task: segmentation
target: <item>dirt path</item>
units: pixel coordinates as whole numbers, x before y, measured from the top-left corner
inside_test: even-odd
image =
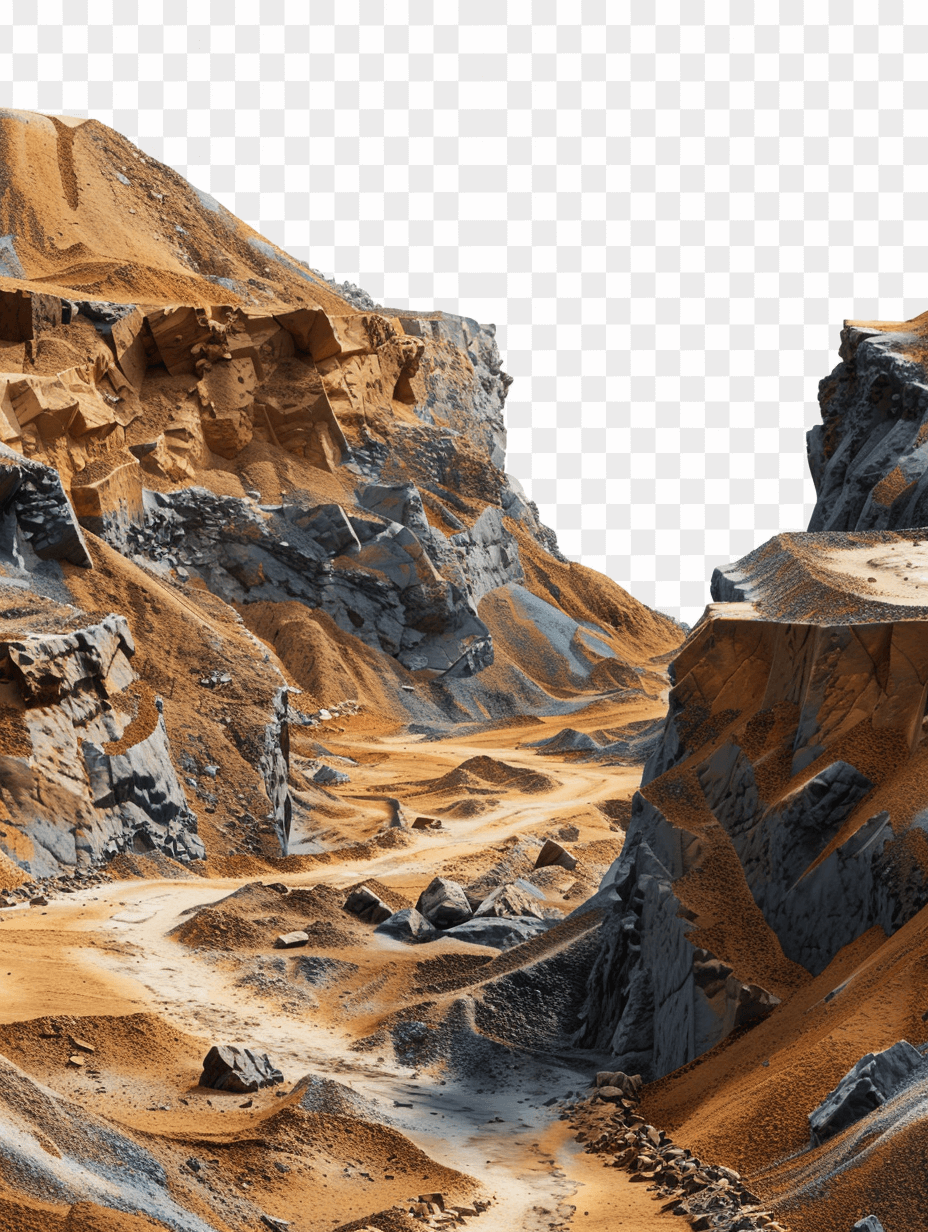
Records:
[[[584,1056],[575,1063],[515,1053],[507,1084],[490,1091],[421,1074],[397,1062],[388,1048],[378,1056],[352,1049],[364,1028],[363,1015],[281,1009],[280,1000],[241,984],[235,963],[187,947],[169,935],[190,909],[224,898],[241,880],[188,881],[128,881],[84,891],[40,909],[5,911],[0,936],[4,961],[0,1022],[16,1022],[44,1015],[155,1013],[166,1024],[205,1042],[245,1043],[269,1054],[291,1084],[310,1072],[349,1085],[437,1161],[479,1178],[497,1200],[474,1226],[486,1232],[538,1232],[565,1225],[576,1206],[572,1227],[594,1230],[615,1226],[634,1232],[668,1226],[649,1196],[615,1169],[603,1174],[598,1161],[579,1152],[551,1102],[587,1087],[592,1063]],[[478,752],[556,778],[559,785],[541,798],[512,795],[485,815],[451,824],[439,837],[429,835],[370,860],[337,861],[304,874],[280,877],[291,885],[344,885],[365,878],[426,883],[435,869],[465,853],[531,830],[560,812],[631,792],[641,771],[550,759],[484,739],[430,743],[426,752],[411,742],[383,742],[361,750],[377,756],[377,765],[361,765],[353,776],[356,788],[417,777],[437,777]],[[154,1111],[115,1094],[99,1095],[96,1110],[130,1127],[163,1134],[182,1128],[188,1113],[179,1107]],[[410,956],[407,949],[372,935],[363,956],[388,971]],[[432,943],[428,953],[486,952],[448,940]],[[615,837],[604,820],[600,834]]]

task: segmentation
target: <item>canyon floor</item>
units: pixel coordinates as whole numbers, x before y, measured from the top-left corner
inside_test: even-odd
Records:
[[[598,1067],[596,1056],[500,1044],[491,1081],[478,1048],[469,1059],[466,1038],[452,1043],[452,1054],[434,1062],[402,1064],[378,1029],[393,1014],[435,996],[424,991],[464,965],[498,965],[505,954],[448,939],[412,947],[374,934],[359,939],[332,926],[331,946],[313,944],[313,956],[329,957],[343,976],[320,988],[293,973],[300,952],[272,948],[278,928],[269,920],[264,944],[254,944],[253,926],[240,934],[171,935],[204,908],[257,881],[251,878],[113,881],[50,900],[47,906],[2,911],[3,997],[0,1006],[0,1049],[35,1079],[118,1127],[187,1146],[224,1185],[299,1232],[337,1227],[428,1191],[442,1191],[448,1204],[481,1195],[492,1204],[473,1221],[485,1229],[622,1228],[627,1232],[667,1225],[646,1188],[583,1152],[559,1116],[563,1099],[585,1092]],[[641,765],[604,765],[540,753],[527,745],[563,729],[563,717],[492,728],[449,740],[366,734],[362,714],[312,733],[333,755],[357,761],[338,796],[394,795],[409,812],[462,812],[475,805],[476,816],[443,820],[441,830],[405,831],[403,845],[358,859],[356,845],[326,853],[313,868],[257,879],[291,888],[325,886],[339,891],[372,880],[410,903],[437,873],[469,880],[506,858],[524,836],[544,837],[574,826],[575,871],[549,870],[548,902],[566,913],[588,896],[621,847],[622,832],[603,810],[630,798],[640,779]],[[312,1192],[258,1158],[264,1123],[289,1101],[287,1093],[306,1075],[338,1082],[333,1110],[358,1112],[364,1135],[381,1133],[381,1119],[424,1152],[401,1170],[389,1152],[339,1142],[311,1158]],[[216,1043],[242,1044],[268,1054],[285,1075],[284,1085],[245,1097],[197,1087],[201,1057]],[[422,780],[441,779],[476,756],[523,771],[530,788],[540,772],[551,784],[541,795],[500,784],[487,796],[459,788],[423,794]],[[570,717],[578,731],[614,727],[659,716],[660,702],[621,703],[605,697]],[[68,1060],[75,1052],[66,1035],[93,1046],[81,1067]],[[453,989],[436,997],[450,1006],[462,993]],[[383,825],[375,804],[369,826],[373,834]],[[294,835],[296,847],[314,845],[311,835]],[[353,1092],[357,1109],[335,1106]],[[479,977],[463,990],[480,997]]]

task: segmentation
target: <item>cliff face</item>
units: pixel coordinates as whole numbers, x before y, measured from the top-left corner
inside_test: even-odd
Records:
[[[818,497],[808,530],[894,529],[928,524],[928,451],[928,387],[924,365],[927,316],[903,323],[846,322],[841,334],[840,363],[818,386],[822,423],[808,432],[808,462]]]
[[[650,696],[661,687],[662,657],[681,641],[681,630],[597,575],[566,561],[519,485],[505,473],[504,402],[508,387],[491,326],[437,312],[378,310],[279,251],[210,199],[97,123],[3,111],[0,115],[1,230],[0,355],[0,606],[10,646],[27,637],[32,655],[97,700],[71,715],[52,679],[41,696],[24,693],[13,648],[4,659],[9,704],[24,735],[0,795],[12,826],[0,848],[32,877],[128,850],[157,850],[186,862],[212,850],[279,856],[300,839],[317,797],[288,767],[288,725],[343,704],[378,710],[384,723],[440,731],[460,720],[562,712],[618,686]],[[114,625],[141,648],[118,683],[86,667],[102,630]],[[63,722],[75,756],[59,766],[36,735],[39,709],[44,723]],[[74,643],[45,642],[29,622],[57,604]],[[68,780],[54,819],[41,803],[48,775]],[[231,850],[219,819],[231,811],[236,832]]]
[[[928,595],[928,549],[921,531],[899,529],[928,521],[922,446],[928,391],[922,359],[927,317],[900,325],[845,323],[840,365],[819,385],[823,424],[809,433],[809,459],[819,498],[808,533],[778,535],[746,557],[714,573],[711,604],[670,668],[673,686],[660,749],[648,762],[622,856],[604,882],[597,900],[612,910],[608,937],[592,974],[581,1043],[612,1048],[624,1065],[656,1078],[707,1052],[742,1022],[766,1014],[873,927],[890,936],[928,903],[928,794],[924,785]]]

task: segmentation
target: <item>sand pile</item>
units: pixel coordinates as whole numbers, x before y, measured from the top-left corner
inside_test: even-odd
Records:
[[[554,778],[545,774],[514,766],[485,755],[478,755],[463,762],[455,769],[436,779],[394,785],[389,789],[409,795],[434,796],[459,793],[464,788],[470,795],[486,795],[504,790],[533,795],[553,791],[558,785]]]

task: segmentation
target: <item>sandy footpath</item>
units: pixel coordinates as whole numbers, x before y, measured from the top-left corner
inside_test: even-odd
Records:
[[[352,1047],[377,1018],[369,1007],[354,1015],[331,1012],[328,1002],[307,1010],[282,1008],[279,1000],[242,985],[236,966],[169,935],[195,909],[221,900],[244,883],[237,879],[125,881],[82,891],[43,907],[2,912],[0,1026],[38,1018],[155,1015],[165,1028],[203,1042],[240,1042],[267,1052],[285,1075],[286,1089],[308,1073],[336,1080],[364,1098],[434,1161],[478,1179],[495,1200],[478,1227],[507,1232],[561,1227],[646,1229],[669,1226],[644,1188],[580,1150],[550,1101],[585,1089],[595,1067],[585,1055],[573,1066],[563,1060],[515,1053],[506,1086],[490,1091],[401,1065],[388,1048],[373,1054]],[[371,877],[415,895],[439,868],[478,857],[491,845],[577,817],[581,841],[619,848],[620,839],[604,819],[595,823],[595,801],[631,795],[641,770],[541,757],[508,732],[446,742],[387,741],[352,747],[371,762],[352,771],[351,793],[441,776],[479,753],[517,768],[550,776],[554,789],[537,798],[503,790],[493,796],[493,807],[475,817],[445,822],[442,832],[410,836],[408,844],[366,859],[333,860],[309,872],[280,875],[289,886],[346,886]],[[209,1132],[219,1120],[226,1131],[264,1116],[272,1097],[262,1092],[247,1113],[236,1106],[225,1112],[178,1088],[157,1095],[157,1078],[140,1055],[138,1084],[103,1080],[92,1092],[82,1074],[65,1069],[49,1084],[131,1130],[165,1135]],[[364,953],[344,952],[352,957],[390,973],[411,957],[409,948],[370,934]],[[483,948],[447,941],[432,943],[427,954],[487,953]],[[329,1215],[305,1228],[334,1226]],[[532,739],[546,736],[545,728],[531,728]],[[404,802],[414,816],[415,798]]]

